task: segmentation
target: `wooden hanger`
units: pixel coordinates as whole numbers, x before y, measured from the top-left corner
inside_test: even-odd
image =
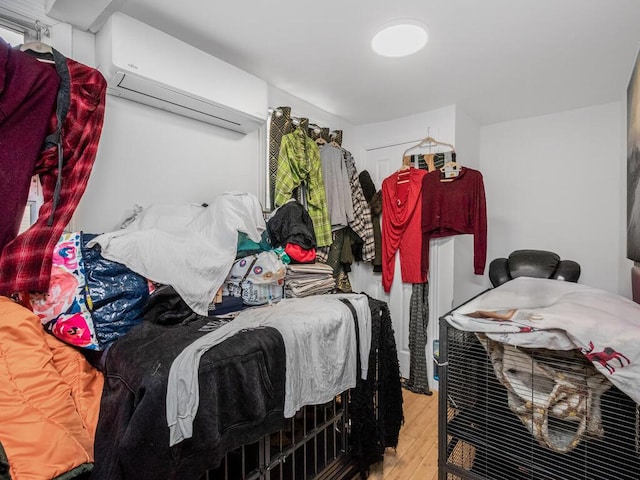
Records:
[[[427,129],[427,137],[424,138],[415,145],[409,148],[402,154],[404,158],[408,152],[416,148],[427,147],[443,146],[448,148],[450,152],[455,152],[455,148],[453,145],[443,142],[437,140],[430,136],[430,126]]]
[[[327,143],[325,139],[322,137],[321,132],[321,127],[315,124],[310,125],[310,127],[313,132],[313,133],[312,137],[317,145],[323,145]]]
[[[411,169],[410,165],[404,165],[395,173],[397,173],[397,177],[396,184],[400,184],[407,183],[410,181],[410,169]]]
[[[403,156],[402,166],[397,170],[397,173],[407,170],[409,170],[411,167],[411,157],[407,156]]]
[[[408,152],[416,148],[426,147],[445,146],[453,152],[455,151],[455,147],[453,145],[443,142],[437,140],[430,136],[427,136],[415,145],[409,148],[404,152],[403,157],[407,155]]]
[[[454,160],[447,160],[444,164],[440,169],[441,175],[441,182],[448,182],[452,181],[459,175],[462,170],[462,166]]]

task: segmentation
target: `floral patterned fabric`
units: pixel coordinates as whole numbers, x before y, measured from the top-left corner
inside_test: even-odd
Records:
[[[86,285],[85,272],[80,245],[81,237],[80,232],[64,233],[54,248],[52,263],[51,278],[49,289],[46,294],[29,294],[23,298],[23,302],[40,318],[45,330],[64,342],[75,346],[99,351],[99,343],[96,337],[93,321],[86,301],[85,290]]]

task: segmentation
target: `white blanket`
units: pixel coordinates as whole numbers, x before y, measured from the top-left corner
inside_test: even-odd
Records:
[[[605,377],[636,402],[640,404],[640,306],[628,299],[602,290],[571,282],[523,277],[519,277],[480,295],[455,310],[445,318],[456,329],[485,333],[493,340],[521,347],[563,350],[579,349]]]
[[[157,283],[171,285],[195,313],[207,316],[208,307],[230,270],[236,255],[238,232],[245,232],[252,241],[259,242],[266,227],[259,201],[254,195],[246,193],[226,193],[216,198],[207,208],[187,205],[177,207],[151,206],[138,215],[126,228],[101,235],[89,242],[89,246],[100,244],[102,257],[121,263],[137,273]]]

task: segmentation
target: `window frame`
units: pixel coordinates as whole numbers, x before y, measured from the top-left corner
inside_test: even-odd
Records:
[[[24,42],[41,39],[43,33],[47,35],[51,27],[37,20],[27,19],[26,17],[22,18],[15,16],[9,11],[1,7],[0,8],[0,27],[23,35]]]

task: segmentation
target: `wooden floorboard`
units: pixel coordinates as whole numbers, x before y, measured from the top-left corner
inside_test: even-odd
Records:
[[[413,393],[403,388],[403,401],[404,423],[400,431],[398,449],[387,449],[384,456],[384,460],[372,466],[370,472],[369,479],[376,480],[437,480],[437,444],[438,420],[437,391],[431,396]]]

